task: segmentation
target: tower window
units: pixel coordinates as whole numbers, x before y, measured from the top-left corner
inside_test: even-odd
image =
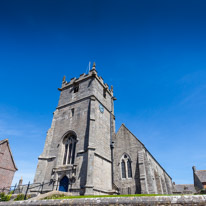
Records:
[[[76,143],[77,142],[76,137],[77,136],[71,135],[67,135],[64,139],[63,143],[64,145],[64,154],[63,165],[72,164],[74,164],[75,158]]]
[[[106,98],[106,89],[103,89],[103,97]]]
[[[77,86],[74,86],[74,93],[77,93],[79,90],[79,85],[75,85]]]
[[[74,114],[74,109],[75,108],[71,109],[71,115],[73,118]]]
[[[122,178],[132,178],[132,170],[131,161],[130,157],[126,154],[124,154],[121,159],[121,170]]]

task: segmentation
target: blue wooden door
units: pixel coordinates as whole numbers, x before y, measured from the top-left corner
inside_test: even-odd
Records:
[[[59,187],[59,191],[68,192],[69,178],[68,180],[67,176],[65,176],[61,179]]]

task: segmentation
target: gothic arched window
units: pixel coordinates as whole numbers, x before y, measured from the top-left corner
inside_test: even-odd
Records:
[[[76,144],[77,140],[75,135],[70,135],[72,134],[68,135],[64,138],[63,142],[64,146],[64,152],[63,165],[72,164],[74,164],[75,156]]]
[[[132,170],[131,161],[130,157],[126,154],[124,154],[121,159],[121,170],[122,178],[132,178]]]

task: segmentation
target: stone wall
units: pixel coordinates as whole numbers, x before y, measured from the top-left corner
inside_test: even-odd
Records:
[[[6,202],[0,203],[0,206],[12,206],[10,205],[17,206],[25,206],[23,205],[32,206],[46,206],[51,205],[49,206],[60,205],[58,206],[73,205],[77,206],[80,205],[109,205],[111,206],[116,205],[121,205],[121,206],[125,205],[146,206],[193,206],[191,205],[198,206],[205,206],[206,204],[206,196],[204,195],[192,195],[188,196],[168,196],[138,197],[126,197],[96,198],[87,198],[56,200],[37,200],[39,201],[32,200],[13,202]]]
[[[120,194],[136,194],[140,193],[145,194],[172,194],[172,179],[154,158],[140,141],[123,125],[122,125],[116,135],[114,139],[114,182],[117,186],[119,188]],[[132,177],[130,178],[127,177],[125,178],[122,177],[121,168],[121,159],[124,155],[128,155],[131,159],[132,173]]]
[[[84,175],[87,167],[86,162],[86,157],[85,150],[88,145],[88,132],[87,128],[88,120],[88,109],[90,100],[86,98],[86,100],[79,102],[74,105],[69,105],[65,108],[61,108],[55,111],[51,129],[48,133],[44,151],[42,155],[40,156],[38,165],[34,182],[49,182],[53,178],[57,180],[61,177],[56,176],[52,178],[52,172],[53,168],[57,168],[63,166],[63,160],[64,150],[62,142],[65,135],[68,131],[75,131],[78,141],[76,147],[76,156],[75,163],[77,166],[76,171],[76,175],[79,177],[76,182],[73,186],[75,188],[80,188],[80,184],[81,185],[85,184],[86,180],[85,181],[86,176]],[[71,109],[74,109],[74,117],[71,116]]]
[[[112,186],[111,181],[111,162],[110,162],[105,159],[104,159],[100,156],[95,155],[94,158],[94,163],[95,161],[94,168],[94,184],[97,190],[101,188],[101,189],[106,190],[106,191],[111,190]],[[102,181],[102,179],[105,179],[105,181]]]
[[[119,130],[113,140],[114,142],[114,183],[116,184],[119,189],[120,194],[126,194],[130,193],[127,191],[131,191],[131,194],[137,194],[141,193],[140,176],[139,165],[137,164],[138,162],[138,152],[142,149],[142,145],[138,144],[136,138],[132,136],[124,126],[121,126]],[[124,154],[128,154],[131,159],[132,163],[132,178],[122,178],[121,169],[121,159]]]

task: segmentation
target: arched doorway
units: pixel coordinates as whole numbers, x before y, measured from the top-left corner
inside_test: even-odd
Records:
[[[66,192],[68,192],[69,178],[68,180],[67,176],[64,176],[61,180],[59,186],[59,191]]]

